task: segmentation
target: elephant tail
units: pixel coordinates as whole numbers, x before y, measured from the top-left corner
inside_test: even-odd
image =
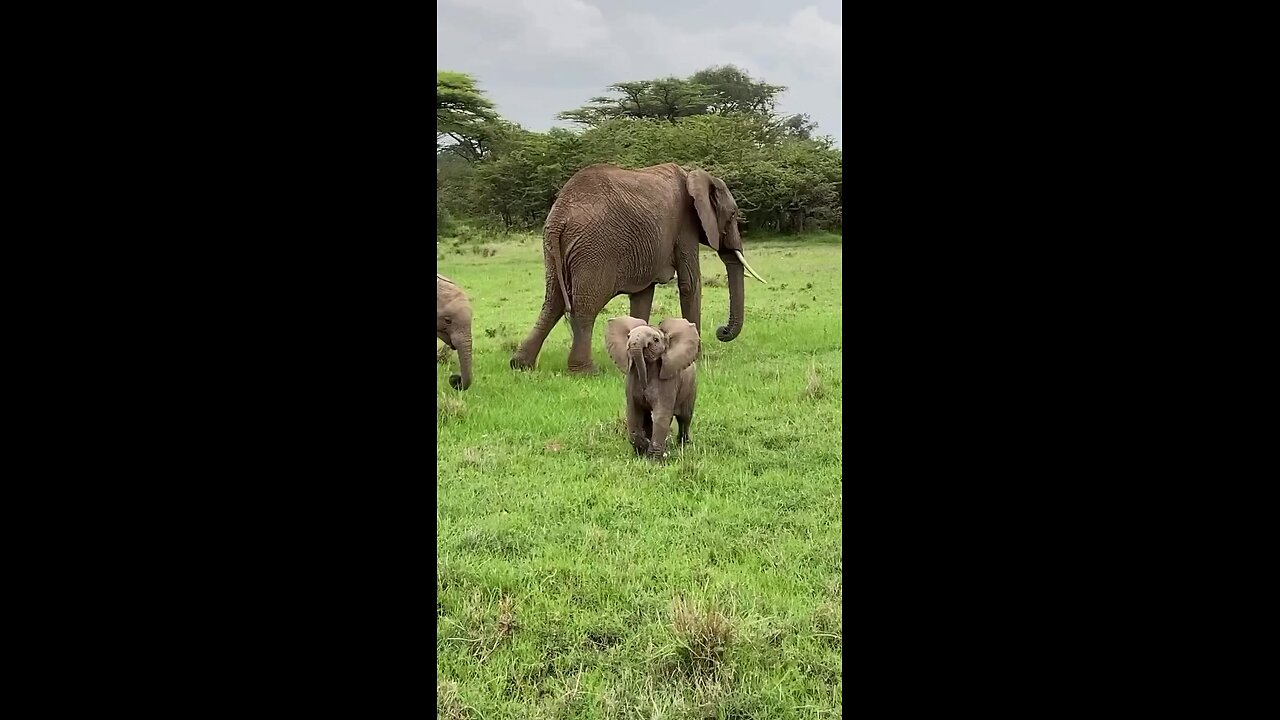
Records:
[[[572,309],[569,292],[566,282],[567,269],[564,265],[564,256],[561,245],[561,235],[563,228],[563,223],[556,226],[547,228],[545,236],[549,250],[549,258],[556,281],[560,288],[565,304],[565,315],[569,315]]]

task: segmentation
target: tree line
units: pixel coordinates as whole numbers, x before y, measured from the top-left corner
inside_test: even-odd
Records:
[[[591,98],[584,106],[559,113],[559,118],[579,125],[577,132],[558,128],[542,133],[529,131],[500,117],[469,75],[448,71],[437,71],[437,234],[447,234],[454,219],[500,222],[505,229],[540,229],[560,187],[579,169],[597,162],[636,168],[668,162],[704,169],[722,178],[734,193],[747,223],[743,232],[753,229],[786,232],[842,227],[842,154],[829,137],[816,135],[816,126],[806,114],[780,115],[775,112],[776,97],[787,88],[758,81],[734,66],[706,68],[688,77],[617,83],[607,88],[612,94]]]

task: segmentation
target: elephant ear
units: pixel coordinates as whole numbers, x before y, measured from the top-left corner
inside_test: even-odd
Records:
[[[629,334],[636,327],[648,324],[643,320],[628,316],[620,316],[608,320],[605,326],[604,335],[606,348],[615,365],[624,373],[628,371],[630,362],[627,346]]]
[[[710,175],[702,170],[694,170],[688,173],[686,182],[689,193],[693,199],[695,208],[710,247],[716,251],[720,251],[720,236],[718,218],[712,200],[717,190]]]
[[[698,354],[700,343],[700,336],[695,325],[682,318],[666,318],[658,327],[667,337],[667,350],[663,356],[660,377],[665,380],[671,379],[690,366]]]

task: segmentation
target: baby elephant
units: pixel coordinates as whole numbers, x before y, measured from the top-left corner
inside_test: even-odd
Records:
[[[455,389],[466,390],[472,384],[472,313],[469,301],[462,289],[446,277],[437,274],[437,337],[449,347],[457,350],[461,375],[450,375],[449,384]]]
[[[673,417],[679,421],[679,443],[687,444],[696,395],[696,358],[701,344],[696,326],[681,318],[667,318],[656,328],[635,317],[624,316],[608,319],[604,333],[607,351],[614,362],[626,375],[626,420],[630,440],[637,454],[659,459],[667,457],[666,444]]]

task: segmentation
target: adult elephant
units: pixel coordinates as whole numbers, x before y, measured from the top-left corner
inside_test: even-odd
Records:
[[[700,243],[716,251],[727,269],[730,306],[728,325],[716,329],[716,339],[727,343],[740,335],[744,320],[744,269],[759,281],[765,282],[746,262],[738,226],[738,205],[724,182],[700,169],[688,171],[672,163],[632,170],[602,163],[579,170],[561,189],[544,225],[545,298],[538,320],[510,359],[512,369],[532,368],[546,338],[563,314],[568,316],[573,336],[567,367],[571,373],[596,373],[591,357],[593,327],[598,314],[615,295],[630,295],[630,316],[649,321],[655,285],[677,277],[682,316],[701,330],[701,277],[698,249]]]

